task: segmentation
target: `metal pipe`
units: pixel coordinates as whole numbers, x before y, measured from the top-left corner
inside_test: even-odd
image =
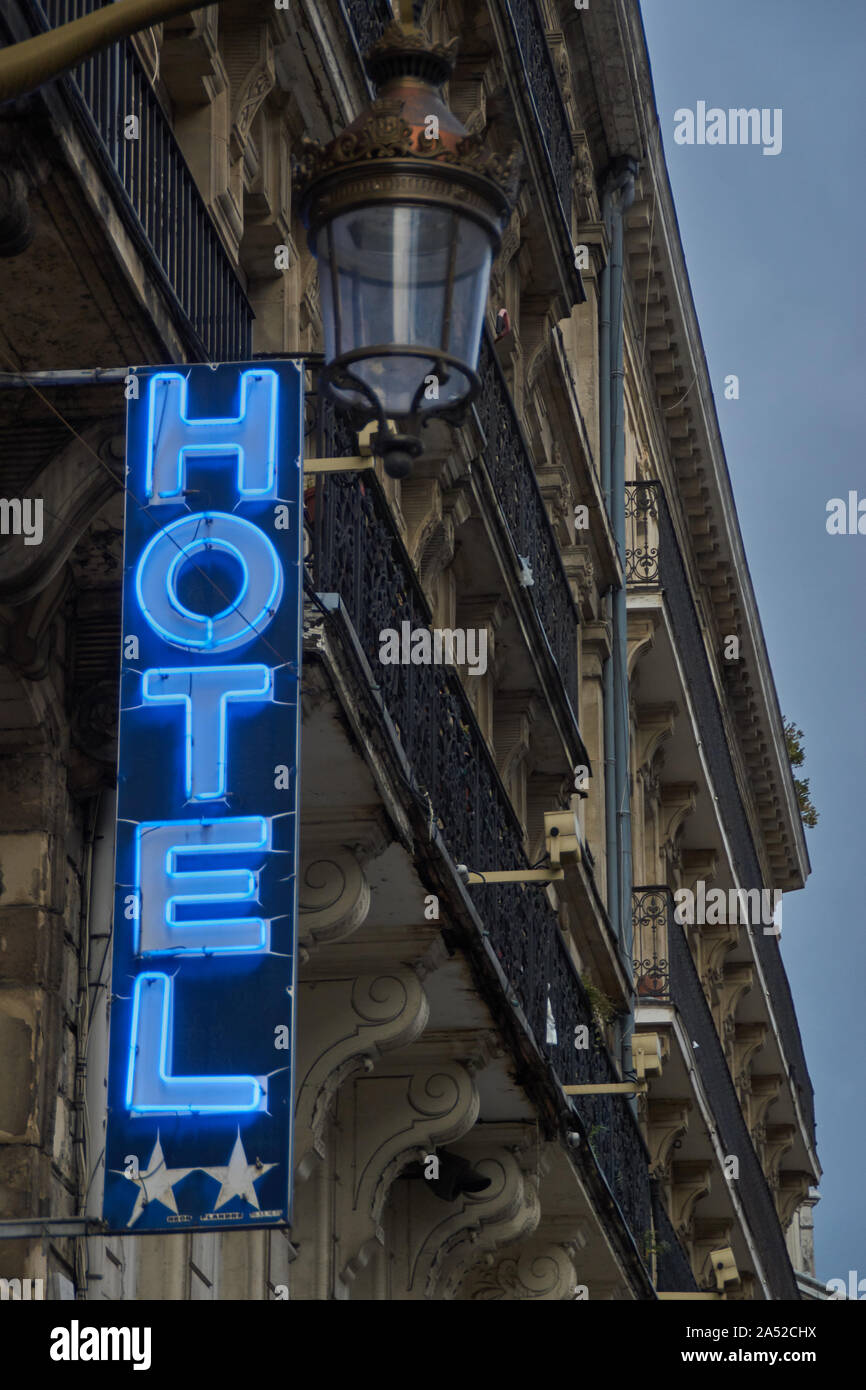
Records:
[[[608,181],[611,204],[612,239],[610,256],[611,334],[609,369],[610,377],[611,439],[611,518],[623,579],[613,598],[612,664],[613,668],[613,715],[615,761],[616,867],[618,908],[617,935],[627,962],[633,957],[633,928],[631,911],[632,865],[630,789],[630,738],[626,572],[625,466],[623,276],[624,218],[634,199],[634,182],[638,167],[634,160],[624,159]],[[631,1041],[635,1018],[631,1013],[622,1022],[620,1041],[622,1066],[626,1072],[632,1068]]]
[[[22,373],[0,373],[0,389],[8,389],[32,386],[43,386],[51,388],[85,386],[105,384],[123,384],[130,372],[130,368],[124,368],[45,371]]]
[[[625,459],[623,333],[623,219],[634,199],[635,167],[630,161],[616,180],[620,195],[612,212],[611,282],[611,480],[613,529],[620,562],[625,573],[626,528],[625,523]],[[624,581],[614,595],[613,610],[615,746],[619,899],[620,911],[619,936],[630,960],[632,950],[632,926],[630,909],[632,872],[630,786],[630,732],[627,654],[627,621],[626,586]]]
[[[602,673],[603,687],[604,780],[607,907],[608,916],[618,936],[620,918],[618,860],[616,829],[616,800],[613,661],[611,652],[604,660]],[[608,518],[611,508],[610,328],[611,272],[609,254],[601,273],[600,294],[599,350],[599,435],[601,484]],[[602,194],[602,216],[610,241],[611,193],[607,187]],[[605,601],[605,620],[609,624],[612,618],[611,603],[608,596]]]
[[[39,1217],[37,1218],[21,1218],[0,1221],[0,1240],[17,1239],[46,1239],[103,1233],[106,1229],[105,1223],[89,1218],[63,1217]]]
[[[166,19],[201,8],[201,0],[117,0],[114,4],[105,6],[90,14],[30,39],[12,44],[0,51],[0,102],[22,95],[37,88],[110,45],[134,33],[160,23]]]
[[[611,483],[610,355],[611,271],[609,253],[601,274],[600,293],[599,354],[599,416],[601,481],[607,513],[610,518],[611,493]],[[603,221],[608,233],[608,247],[610,242],[611,192],[605,188],[602,200]]]
[[[117,367],[111,368],[77,369],[15,373],[0,373],[0,390],[33,386],[43,386],[47,388],[83,387],[107,384],[124,384],[128,376],[136,371],[138,367]],[[303,350],[292,352],[275,352],[254,354],[250,361],[269,360],[302,360],[309,366],[314,368],[324,363],[323,353]],[[174,369],[181,371],[185,363],[178,363]]]
[[[605,792],[606,879],[607,889],[607,910],[609,919],[618,937],[620,920],[619,901],[619,884],[616,819],[616,769],[614,719],[614,667],[613,650],[604,660],[602,673],[603,689],[604,786]],[[612,622],[612,603],[609,593],[605,599],[605,621],[609,626]]]

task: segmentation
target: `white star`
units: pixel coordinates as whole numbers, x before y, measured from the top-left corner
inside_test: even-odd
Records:
[[[218,1210],[235,1197],[241,1197],[258,1210],[260,1205],[253,1185],[276,1165],[272,1164],[248,1163],[239,1130],[228,1165],[201,1169],[209,1176],[220,1182],[221,1188],[213,1209]]]
[[[147,1204],[156,1201],[163,1205],[177,1215],[178,1209],[172,1187],[195,1170],[191,1168],[167,1169],[158,1131],[156,1142],[149,1161],[147,1170],[139,1173],[137,1177],[129,1177],[130,1181],[137,1183],[139,1190],[132,1213],[127,1225],[132,1226],[141,1214]]]

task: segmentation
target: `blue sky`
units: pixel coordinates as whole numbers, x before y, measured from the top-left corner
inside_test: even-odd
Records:
[[[813,870],[804,892],[785,896],[782,946],[816,1094],[822,1199],[816,1209],[816,1271],[822,1281],[855,1270],[866,1279],[866,1184],[861,1163],[866,1140],[866,1008],[862,999],[866,974],[864,779],[866,775],[866,535],[828,535],[826,502],[854,491],[866,499],[866,392],[863,152],[862,73],[866,28],[866,7],[848,0],[641,0],[665,152],[745,545],[783,714],[804,730],[810,792],[821,816],[817,828],[805,831]],[[759,146],[676,145],[674,112],[701,102],[711,107],[782,108],[782,150],[766,157]],[[740,400],[725,400],[724,377],[739,376]]]

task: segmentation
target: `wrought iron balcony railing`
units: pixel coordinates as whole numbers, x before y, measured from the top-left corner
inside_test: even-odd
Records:
[[[561,206],[563,218],[570,236],[574,146],[568,118],[548,42],[543,18],[537,0],[504,0],[504,7],[514,33],[522,60],[527,80],[526,90],[533,108],[537,126],[541,134],[553,181]]]
[[[112,187],[119,209],[154,277],[160,281],[183,326],[192,351],[208,361],[244,360],[250,356],[253,313],[242,285],[174,137],[173,131],[130,40],[125,40],[97,54],[60,81],[75,109],[80,129],[101,172]],[[100,8],[100,0],[25,0],[29,21],[35,30],[57,27]],[[138,123],[135,138],[127,138],[125,120],[134,115]]]
[[[748,889],[765,887],[748,819],[739,789],[724,723],[695,604],[663,489],[656,481],[626,485],[627,535],[626,567],[628,588],[657,588],[663,591],[673,634],[683,666],[689,673],[689,689],[724,828],[731,847],[739,884]],[[789,985],[776,936],[759,928],[753,932],[754,947],[766,980],[782,1046],[805,1123],[814,1138],[814,1098]]]
[[[445,665],[380,665],[380,633],[407,621],[414,627],[429,627],[432,616],[377,481],[331,474],[318,485],[310,562],[317,591],[340,594],[412,770],[412,790],[427,813],[435,816],[452,857],[479,870],[526,866],[521,828],[458,676]],[[563,1085],[619,1079],[604,1043],[595,1034],[592,1010],[556,918],[543,892],[536,888],[497,884],[475,889],[475,900],[514,996],[529,1023],[539,1049]],[[581,1097],[577,1106],[595,1156],[641,1254],[651,1225],[648,1156],[631,1108],[621,1096]],[[354,438],[326,402],[324,453],[337,457],[354,451]],[[574,1029],[585,1024],[595,1045],[577,1049]]]
[[[533,576],[531,592],[539,621],[560,672],[561,679],[577,722],[578,701],[577,682],[578,616],[562,560],[512,398],[488,334],[482,342],[478,369],[482,384],[475,409],[486,441],[484,454],[486,466],[510,530],[517,553],[527,560]]]
[[[626,483],[626,582],[628,588],[657,588],[660,583],[660,572],[657,493],[661,490],[656,482]]]
[[[695,1045],[694,1058],[715,1116],[718,1133],[725,1154],[737,1156],[740,1173],[734,1185],[742,1203],[774,1300],[800,1297],[775,1205],[747,1127],[714,1021],[683,930],[675,920],[673,896],[668,887],[637,887],[632,895],[636,942],[641,942],[635,965],[637,992],[645,1000],[672,1002],[682,1019],[688,1039]],[[654,992],[641,994],[642,979]]]
[[[698,1288],[689,1259],[679,1240],[667,1213],[658,1182],[652,1180],[651,1187],[655,1261],[655,1284],[658,1292],[697,1292]]]
[[[667,890],[647,889],[634,889],[632,897],[633,936],[635,987],[638,1002],[671,1002],[670,970],[668,955],[668,926],[669,906]]]
[[[381,36],[388,24],[393,20],[394,16],[389,0],[339,0],[352,30],[359,53],[363,56],[368,50]]]

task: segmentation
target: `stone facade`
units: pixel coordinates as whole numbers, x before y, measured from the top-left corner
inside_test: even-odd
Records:
[[[775,695],[745,560],[659,140],[649,70],[636,0],[613,0],[578,11],[568,0],[437,0],[420,7],[430,37],[461,42],[447,100],[468,128],[525,151],[522,189],[493,270],[478,402],[461,427],[432,426],[410,479],[310,483],[305,647],[294,1227],[291,1231],[2,1239],[0,1277],[53,1279],[52,1289],[91,1299],[643,1299],[696,1287],[733,1299],[797,1297],[793,1268],[813,1276],[811,1225],[818,1168],[809,1080],[776,938],[732,922],[674,923],[671,895],[685,888],[798,890],[810,870]],[[316,266],[293,206],[291,168],[305,135],[331,139],[370,97],[359,55],[389,18],[388,0],[230,0],[152,28],[123,47],[141,123],[139,141],[123,143],[124,110],[95,116],[94,88],[67,80],[4,110],[0,164],[9,198],[29,208],[30,243],[0,261],[0,374],[279,354],[307,356],[310,393],[308,456],[357,453],[357,442],[315,392],[321,325]],[[40,382],[0,392],[0,493],[44,499],[44,543],[0,536],[0,1221],[100,1214],[111,931],[124,433],[122,371],[109,384]],[[603,192],[623,158],[635,161],[634,200],[623,215],[623,427],[627,482],[626,553],[619,555],[603,471],[605,423],[599,343],[616,205]],[[627,790],[635,910],[613,911],[606,789],[614,637],[611,594],[627,584]],[[485,673],[380,667],[375,624],[396,626],[410,610],[432,626],[484,630],[488,657]],[[545,855],[545,812],[575,813],[584,849],[549,886],[475,887],[456,869],[516,869]],[[427,1158],[445,1150],[490,1180],[485,1191],[442,1200],[421,1174]],[[638,1099],[569,1097],[562,1086],[630,1077],[640,1061],[648,1082]],[[3,40],[29,34],[35,3],[9,0]],[[711,1253],[730,1248],[737,1275],[717,1284]],[[360,589],[353,596],[336,559],[349,553]],[[738,661],[723,658],[726,635],[739,635]],[[501,308],[511,328],[493,341]]]

